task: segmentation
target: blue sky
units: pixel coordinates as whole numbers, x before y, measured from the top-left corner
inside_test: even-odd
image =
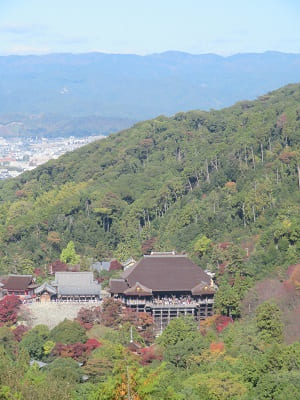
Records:
[[[125,53],[148,54],[170,50],[184,51],[196,54],[205,53],[213,53],[228,55],[243,52],[262,52],[267,50],[300,53],[300,0],[210,0],[209,2],[201,0],[51,0],[0,0],[0,55],[15,54],[41,54],[55,52],[65,52],[80,53],[94,51],[113,53]]]

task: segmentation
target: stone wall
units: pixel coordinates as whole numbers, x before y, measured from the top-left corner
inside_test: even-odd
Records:
[[[76,318],[77,314],[81,308],[90,308],[101,305],[98,303],[88,303],[90,302],[82,303],[56,303],[52,302],[46,303],[40,303],[35,303],[25,304],[21,306],[20,318],[27,326],[32,327],[41,324],[47,325],[51,329],[57,325],[66,318],[72,320]]]

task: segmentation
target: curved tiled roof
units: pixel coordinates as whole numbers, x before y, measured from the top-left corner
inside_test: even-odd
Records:
[[[195,295],[208,294],[212,294],[215,292],[214,287],[211,286],[204,282],[201,282],[201,283],[197,285],[193,288],[192,289],[192,294]]]
[[[55,288],[46,282],[45,281],[42,285],[35,289],[35,294],[41,294],[46,291],[47,292],[53,295],[57,293],[56,288]]]
[[[152,289],[150,289],[147,287],[143,285],[138,282],[136,282],[134,286],[127,289],[125,292],[127,295],[129,294],[141,296],[147,296],[152,295]]]
[[[137,282],[141,285],[154,291],[163,292],[171,291],[190,292],[197,288],[210,286],[211,282],[210,276],[203,271],[200,267],[195,264],[185,255],[173,255],[168,253],[164,254],[155,253],[149,256],[145,256],[134,266],[124,271],[122,280],[119,280],[118,289],[111,279],[111,293],[121,293],[128,292],[128,287],[133,288]],[[127,285],[127,290],[125,289]]]
[[[94,281],[93,274],[92,272],[57,272],[55,275],[55,280],[53,285],[57,287],[57,291],[58,295],[100,295],[100,291],[101,287],[98,283]]]
[[[124,279],[110,279],[110,283],[109,281],[110,287],[110,292],[114,294],[120,293],[124,293],[129,287],[127,283],[126,283]]]
[[[32,281],[32,275],[9,275],[9,276],[4,286],[6,290],[27,290]]]

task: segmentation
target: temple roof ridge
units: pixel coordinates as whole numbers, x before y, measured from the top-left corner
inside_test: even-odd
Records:
[[[55,288],[56,287],[51,286],[48,282],[45,282],[37,288],[35,289],[35,293],[38,294],[44,292],[42,291],[47,291],[52,294],[56,294],[57,292]]]
[[[211,277],[207,274],[197,265],[184,254],[178,255],[171,253],[166,253],[162,256],[156,252],[154,254],[141,258],[138,263],[124,271],[122,275],[123,280],[118,281],[110,280],[111,293],[124,293],[128,288],[132,288],[137,282],[153,291],[190,291],[198,285],[208,286],[211,291]]]

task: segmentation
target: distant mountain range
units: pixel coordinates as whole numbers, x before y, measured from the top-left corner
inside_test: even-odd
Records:
[[[61,137],[76,136],[80,137],[98,135],[105,135],[125,129],[131,126],[135,121],[124,118],[111,118],[94,115],[81,116],[77,117],[60,114],[51,114],[47,113],[31,114],[10,113],[8,114],[0,114],[0,137],[36,137]]]
[[[67,126],[76,117],[92,118],[97,117],[106,118],[106,122],[99,119],[91,125],[101,127],[94,133],[106,133],[105,130],[112,131],[125,128],[135,121],[153,117],[161,114],[170,115],[180,111],[195,109],[208,110],[212,108],[218,109],[231,105],[238,100],[253,99],[262,94],[286,84],[300,82],[300,54],[287,54],[275,52],[268,52],[260,54],[239,54],[228,57],[224,57],[212,54],[195,55],[172,51],[144,56],[117,54],[92,53],[75,55],[71,54],[54,54],[39,56],[0,56],[0,123],[19,121],[10,115],[22,114],[22,118],[34,124],[33,128],[26,124],[22,132],[38,129],[33,121],[51,119],[68,121]],[[81,120],[82,130],[91,130],[85,126],[90,124]],[[109,117],[113,126],[106,127]]]

